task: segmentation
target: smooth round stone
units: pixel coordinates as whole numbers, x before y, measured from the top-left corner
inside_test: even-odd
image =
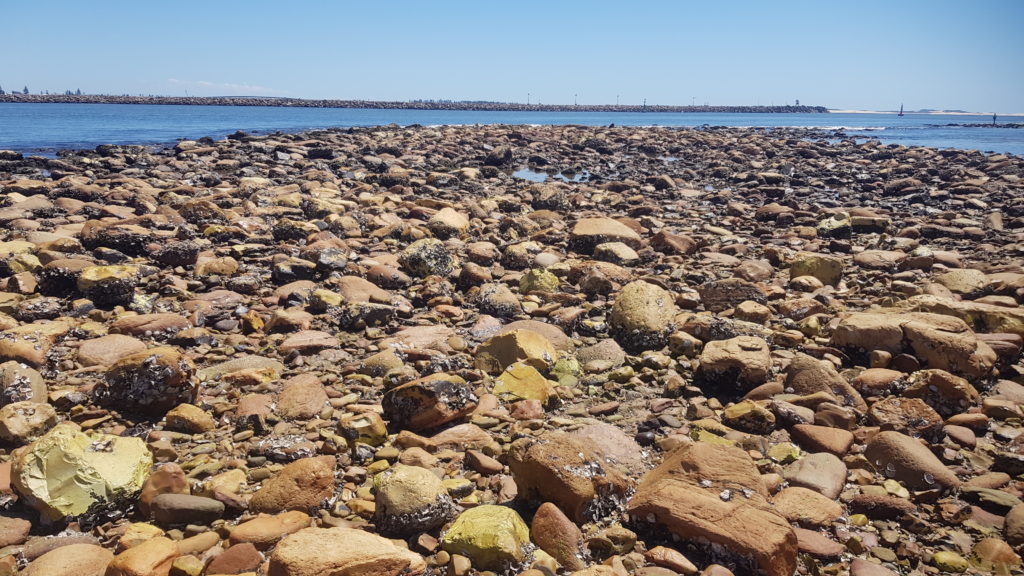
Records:
[[[185,494],[161,494],[154,499],[151,505],[151,509],[156,523],[163,526],[189,524],[208,524],[220,518],[224,512],[225,507],[222,502],[210,498]]]

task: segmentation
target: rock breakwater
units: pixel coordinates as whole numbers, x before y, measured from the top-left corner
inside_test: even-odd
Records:
[[[828,113],[828,108],[821,106],[720,106],[634,105],[588,104],[574,105],[516,103],[512,102],[420,100],[410,101],[388,101],[229,96],[218,97],[101,95],[27,94],[0,94],[0,102],[21,103],[66,103],[178,105],[297,107],[413,110],[515,111],[526,112],[661,112],[704,113]]]
[[[51,159],[0,153],[0,574],[92,575],[529,574],[632,575],[1013,573],[1021,569],[1024,499],[1024,161],[1013,156],[888,145],[802,130],[491,126],[383,127],[178,142],[174,147],[104,146]],[[513,176],[524,167],[551,177],[541,183]]]

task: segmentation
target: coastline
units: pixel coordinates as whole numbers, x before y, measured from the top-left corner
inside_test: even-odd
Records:
[[[185,97],[151,96],[75,95],[61,95],[21,94],[16,93],[0,95],[0,103],[123,104],[166,105],[244,106],[373,109],[418,110],[506,111],[541,112],[639,112],[718,113],[813,113],[828,114],[828,108],[821,106],[706,106],[582,104],[578,105],[535,104],[491,102],[441,101],[386,101],[250,97]]]
[[[451,538],[476,515],[496,514],[498,529],[527,523],[518,513],[544,502],[547,515],[526,516],[538,535],[598,529],[651,551],[682,525],[684,542],[715,542],[714,550],[679,544],[672,562],[703,569],[726,558],[774,576],[790,576],[807,560],[790,519],[806,518],[808,495],[828,504],[815,537],[842,551],[812,562],[824,572],[879,558],[872,549],[844,547],[838,536],[855,513],[904,542],[926,529],[939,536],[890,550],[889,565],[918,563],[949,547],[961,522],[962,486],[1019,471],[1019,441],[1009,434],[957,435],[940,432],[949,420],[1012,428],[1024,403],[1020,305],[1024,300],[1024,216],[1019,207],[1024,158],[836,139],[805,141],[806,129],[477,125],[350,128],[182,141],[163,149],[107,145],[49,160],[0,153],[0,238],[6,251],[0,356],[12,378],[39,384],[16,389],[19,407],[52,415],[7,433],[14,478],[5,513],[28,525],[6,550],[35,563],[41,537],[54,555],[80,553],[85,541],[113,567],[126,565],[156,545],[180,553],[171,536],[154,536],[124,552],[136,523],[148,522],[187,545],[230,549],[257,540],[276,567],[314,561],[333,566],[367,555],[329,539],[377,536],[437,544],[399,547],[379,537],[370,553],[400,558],[416,573],[451,562]],[[547,546],[563,565],[600,566],[603,547],[581,556],[574,545]],[[73,447],[99,444],[110,467],[77,467]],[[417,522],[382,505],[407,495],[409,484],[429,493],[412,501]],[[510,574],[547,559],[516,542]],[[187,485],[186,471],[212,490],[177,497],[168,477]],[[961,547],[991,546],[991,534],[965,530],[954,538]],[[951,381],[934,409],[915,393]],[[119,488],[87,493],[65,479],[78,477]],[[723,511],[741,510],[750,531],[721,523]],[[680,493],[699,504],[688,508],[659,507]],[[892,497],[889,461],[908,488]],[[914,510],[914,523],[892,522],[894,508]],[[484,555],[471,548],[465,561],[489,569]],[[707,471],[707,462],[727,462],[727,472]]]

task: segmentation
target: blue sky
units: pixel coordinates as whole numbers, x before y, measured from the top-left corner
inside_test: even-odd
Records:
[[[31,91],[181,95],[246,95],[385,100],[438,99],[561,103],[688,104],[692,102],[726,105],[803,103],[855,109],[933,108],[1024,113],[1024,1],[703,1],[616,2],[594,1],[433,1],[379,0],[374,2],[225,0],[125,1],[7,0],[0,8],[0,32],[5,54],[0,61],[0,86],[7,90],[28,86]]]

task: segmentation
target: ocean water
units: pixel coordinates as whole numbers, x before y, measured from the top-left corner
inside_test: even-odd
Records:
[[[613,112],[519,112],[451,111],[153,105],[0,103],[0,149],[50,156],[60,149],[89,149],[101,144],[169,145],[180,139],[196,139],[206,136],[218,139],[239,130],[258,134],[278,131],[291,132],[323,128],[386,125],[414,125],[517,124],[557,125],[561,124],[688,127],[703,126],[800,127],[819,128],[857,138],[876,138],[885,143],[975,150],[1024,155],[1024,128],[962,127],[949,124],[991,123],[991,116],[908,114],[901,118],[893,114],[832,113],[828,114],[619,113]],[[999,123],[1024,123],[1024,117],[999,117]]]

